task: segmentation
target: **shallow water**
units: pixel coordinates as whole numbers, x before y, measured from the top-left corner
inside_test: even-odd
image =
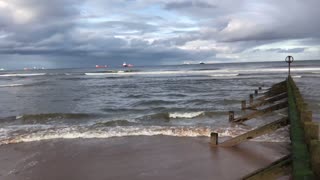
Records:
[[[197,136],[208,136],[211,131],[217,131],[222,136],[234,136],[247,131],[257,126],[276,119],[286,113],[285,109],[249,122],[243,125],[232,126],[228,121],[228,111],[233,110],[240,115],[240,100],[248,99],[248,95],[260,86],[265,90],[273,84],[282,81],[287,77],[287,66],[284,62],[262,63],[225,64],[140,67],[135,67],[130,69],[120,68],[102,70],[98,69],[68,69],[52,70],[12,71],[0,72],[0,144],[11,142],[31,141],[56,138],[105,138],[117,136],[148,135]],[[315,119],[319,118],[320,95],[318,90],[320,86],[319,80],[320,76],[320,61],[298,61],[293,64],[292,73],[293,77],[297,81],[311,108],[314,112]],[[271,135],[260,138],[261,141],[288,141],[286,128]]]

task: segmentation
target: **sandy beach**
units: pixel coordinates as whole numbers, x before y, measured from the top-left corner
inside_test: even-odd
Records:
[[[104,139],[59,139],[44,141],[4,145],[0,146],[0,179],[11,180],[20,180],[24,179],[37,180],[95,180],[118,179],[172,179],[176,180],[199,179],[203,180],[210,179],[225,180],[237,179],[253,171],[263,167],[276,160],[288,154],[288,143],[273,143],[247,142],[233,148],[213,148],[209,146],[209,139],[205,137],[192,138],[188,137],[152,136],[137,136],[135,137],[123,137]]]

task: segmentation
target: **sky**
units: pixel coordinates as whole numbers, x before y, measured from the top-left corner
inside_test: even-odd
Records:
[[[35,66],[49,68],[74,67],[92,67],[98,64],[116,66],[125,62],[137,65],[151,65],[180,64],[185,62],[196,63],[202,61],[208,63],[266,61],[283,61],[287,55],[291,55],[298,60],[320,60],[320,21],[319,0],[199,0],[43,0],[0,0],[0,68],[22,68]]]

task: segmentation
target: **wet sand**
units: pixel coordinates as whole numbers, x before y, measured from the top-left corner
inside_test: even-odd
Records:
[[[61,139],[5,145],[0,146],[0,179],[9,180],[106,180],[118,179],[145,180],[151,179],[156,180],[170,179],[177,180],[195,180],[193,179],[205,180],[209,179],[226,180],[238,179],[243,176],[253,171],[263,167],[276,160],[288,154],[288,143],[269,143],[247,142],[233,148],[211,148],[209,145],[209,138],[205,137],[198,138],[182,137],[158,136],[137,136],[135,137],[123,137],[103,139]]]

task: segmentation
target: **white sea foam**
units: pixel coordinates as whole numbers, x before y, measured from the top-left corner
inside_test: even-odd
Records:
[[[33,73],[31,74],[4,74],[0,75],[2,77],[20,77],[35,76],[39,76],[46,75],[46,73]]]
[[[114,137],[133,136],[146,135],[144,136],[162,135],[175,136],[186,137],[209,136],[211,129],[204,127],[203,128],[197,127],[192,128],[180,127],[163,127],[159,126],[141,127],[135,127],[129,126],[131,127],[115,127],[109,128],[111,127],[104,128],[86,129],[74,127],[68,127],[57,129],[48,129],[41,131],[33,133],[20,135],[13,137],[1,140],[0,144],[7,144],[24,142],[28,142],[44,140],[55,139],[59,138],[63,139],[86,138],[107,138]]]
[[[0,87],[10,87],[23,86],[23,84],[8,84],[4,85],[0,85]]]
[[[104,76],[112,74],[110,73],[85,73],[85,75],[92,76]],[[115,74],[115,73],[114,72],[114,74]]]
[[[234,77],[240,75],[238,74],[211,74],[208,76],[215,77]]]
[[[199,112],[187,112],[181,113],[177,112],[173,113],[169,113],[169,117],[172,118],[192,118],[197,117],[203,114],[205,112],[201,111]]]

